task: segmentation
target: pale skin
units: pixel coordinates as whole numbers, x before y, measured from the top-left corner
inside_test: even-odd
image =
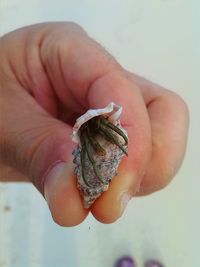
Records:
[[[188,110],[184,101],[173,92],[165,89],[126,70],[79,26],[73,23],[59,22],[55,23],[44,23],[26,27],[12,32],[0,38],[0,153],[0,181],[31,181],[47,200],[53,218],[56,223],[63,226],[73,226],[82,222],[87,216],[90,211],[96,219],[103,223],[111,223],[117,220],[121,216],[130,197],[140,195],[148,195],[165,187],[177,173],[185,154],[188,128]],[[119,175],[114,178],[108,191],[103,194],[93,205],[90,210],[84,209],[80,195],[76,187],[76,179],[73,173],[72,157],[71,153],[75,145],[70,137],[74,120],[90,108],[102,108],[112,101],[123,107],[121,122],[129,136],[129,156],[124,158],[120,167]]]

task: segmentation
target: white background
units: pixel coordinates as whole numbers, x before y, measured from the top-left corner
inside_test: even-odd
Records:
[[[191,118],[188,149],[184,163],[179,173],[171,184],[161,192],[148,197],[133,200],[129,205],[124,217],[112,225],[103,225],[95,221],[91,216],[81,225],[75,228],[61,228],[53,223],[45,202],[36,190],[31,185],[23,184],[0,184],[0,267],[89,267],[113,267],[115,259],[124,254],[130,254],[136,258],[140,267],[146,258],[156,258],[162,260],[167,267],[200,267],[200,179],[199,175],[200,127],[199,117],[200,113],[200,29],[200,1],[196,0],[103,0],[99,1],[85,0],[58,1],[26,0],[0,0],[0,31],[1,35],[18,27],[42,21],[71,20],[79,23],[99,42],[111,53],[115,56],[124,67],[177,92],[185,99],[189,106]]]

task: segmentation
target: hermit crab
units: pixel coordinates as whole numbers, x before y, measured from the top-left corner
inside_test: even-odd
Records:
[[[128,137],[126,131],[121,127],[119,119],[122,109],[121,107],[111,102],[108,106],[103,109],[89,110],[77,120],[73,130],[72,140],[79,144],[78,145],[73,152],[75,167],[75,171],[77,178],[77,184],[84,201],[84,207],[89,208],[92,204],[104,191],[108,190],[109,184],[113,178],[117,173],[118,167],[124,155],[127,155],[128,141]]]

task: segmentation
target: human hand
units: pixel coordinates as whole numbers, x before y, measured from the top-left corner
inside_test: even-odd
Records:
[[[180,166],[183,159],[186,145],[188,125],[188,111],[186,105],[181,98],[172,92],[167,90],[123,69],[118,62],[98,44],[88,36],[81,27],[73,23],[44,23],[26,27],[7,34],[0,39],[0,112],[1,116],[0,125],[0,148],[1,180],[8,181],[12,178],[16,180],[30,180],[46,198],[55,223],[65,226],[77,225],[84,220],[89,211],[83,208],[82,201],[76,186],[76,179],[73,173],[72,152],[74,146],[70,137],[75,119],[90,108],[102,108],[112,101],[123,107],[121,122],[129,136],[129,156],[123,159],[118,176],[114,178],[108,191],[104,193],[92,206],[91,211],[95,218],[104,223],[112,223],[121,216],[129,199],[134,195],[145,195],[156,191],[167,185],[176,173]]]

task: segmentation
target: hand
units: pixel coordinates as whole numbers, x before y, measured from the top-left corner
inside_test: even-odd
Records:
[[[83,208],[82,201],[76,186],[76,179],[73,173],[72,152],[74,146],[70,137],[75,119],[90,108],[102,108],[112,101],[123,106],[121,121],[129,136],[129,156],[123,159],[118,176],[113,179],[109,190],[102,195],[92,206],[91,211],[95,218],[104,223],[111,223],[121,216],[128,201],[134,195],[145,195],[161,189],[168,184],[179,168],[184,156],[186,144],[188,124],[188,111],[186,105],[179,96],[167,90],[123,69],[118,62],[98,44],[88,36],[80,26],[72,23],[43,23],[19,29],[0,38],[0,52],[1,56],[0,67],[0,144],[1,180],[7,181],[11,178],[15,180],[30,180],[46,198],[53,217],[56,223],[65,226],[70,226],[78,224],[86,217],[89,211]]]

